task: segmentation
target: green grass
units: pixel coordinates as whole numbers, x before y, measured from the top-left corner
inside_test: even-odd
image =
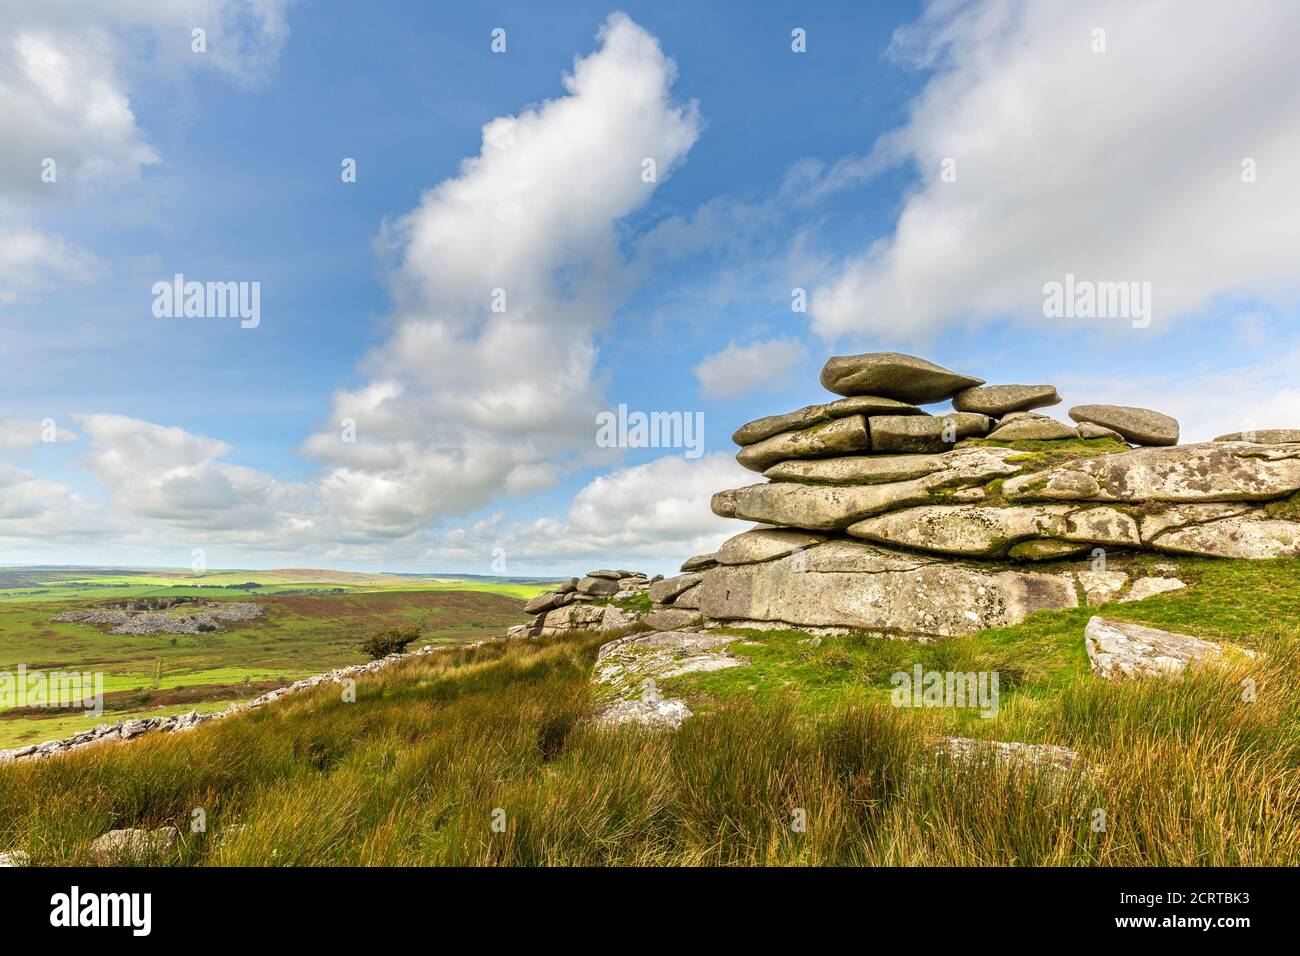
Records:
[[[1052,740],[1078,749],[1095,771],[1060,777],[988,761],[957,762],[934,751],[937,728],[919,712],[848,698],[811,710],[793,693],[723,700],[673,734],[602,730],[584,722],[593,705],[588,676],[601,636],[576,639],[502,642],[411,661],[363,681],[351,705],[330,687],[185,734],[89,749],[58,759],[0,767],[0,847],[28,851],[36,864],[91,864],[90,841],[113,827],[178,825],[184,838],[173,857],[138,862],[191,865],[535,865],[786,864],[1294,865],[1300,861],[1300,783],[1297,779],[1298,645],[1293,638],[1275,645],[1255,704],[1242,704],[1235,691],[1236,672],[1200,671],[1181,681],[1112,686],[1095,680],[1066,683],[1049,722]],[[207,816],[207,832],[188,832],[196,807]],[[1097,808],[1107,813],[1104,832],[1090,826]],[[798,809],[807,818],[806,830],[791,827]]]
[[[1300,573],[1295,562],[1181,562],[1189,588],[1131,604],[1036,614],[1016,626],[930,644],[911,644],[865,634],[811,640],[797,632],[739,632],[732,647],[750,666],[660,682],[663,691],[685,696],[697,714],[674,734],[598,729],[585,721],[597,706],[588,680],[597,649],[609,636],[501,642],[414,659],[361,681],[354,704],[329,686],[189,732],[88,749],[53,760],[0,766],[0,850],[25,850],[37,864],[89,864],[89,842],[110,828],[180,826],[181,849],[156,863],[186,865],[652,865],[656,864],[911,865],[1300,865]],[[1261,657],[1193,668],[1183,679],[1108,683],[1088,673],[1082,628],[1091,613],[1176,628],[1261,651]],[[925,670],[999,670],[1003,692],[996,718],[951,708],[895,708],[889,704],[890,674],[919,662]],[[957,762],[935,749],[940,736],[950,734],[1062,745],[1078,751],[1090,769],[1060,776],[985,760]],[[207,833],[187,830],[195,807],[207,813]],[[807,817],[806,831],[790,827],[796,809]],[[1245,680],[1258,689],[1255,700],[1242,697]],[[1098,809],[1105,813],[1105,830],[1093,829]],[[504,833],[491,825],[504,812]]]
[[[1097,615],[1178,631],[1264,653],[1295,630],[1300,619],[1300,563],[1288,559],[1253,561],[1178,560],[1178,574],[1190,586],[1140,601],[1032,614],[1020,624],[929,644],[915,644],[863,633],[821,638],[816,647],[802,631],[732,631],[738,636],[730,651],[753,661],[748,667],[684,676],[664,682],[664,689],[706,708],[722,700],[750,697],[761,700],[794,693],[799,707],[810,714],[849,702],[887,702],[893,686],[889,677],[920,662],[924,671],[999,671],[1002,706],[997,718],[981,718],[974,710],[940,710],[930,715],[944,730],[969,736],[1048,743],[1055,703],[1072,684],[1093,681],[1082,637],[1088,618]],[[1134,570],[1172,562],[1146,557],[1131,559],[1124,567]]]

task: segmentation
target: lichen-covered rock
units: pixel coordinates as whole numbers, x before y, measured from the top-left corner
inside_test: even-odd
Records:
[[[728,489],[714,493],[711,498],[710,505],[712,512],[719,517],[736,517],[736,505],[737,489]]]
[[[1109,620],[1094,615],[1085,627],[1085,644],[1093,672],[1100,677],[1110,680],[1154,676],[1170,676],[1182,673],[1191,661],[1218,657],[1223,651],[1222,645],[1191,636],[1131,623]]]
[[[877,395],[915,404],[923,404],[945,401],[964,389],[984,384],[984,380],[962,375],[917,357],[893,352],[878,352],[847,356],[835,356],[828,360],[820,375],[821,384],[830,391],[843,395]]]
[[[696,586],[702,580],[702,574],[698,572],[691,572],[656,582],[649,587],[649,595],[652,602],[659,604],[670,604],[676,596],[689,588]]]
[[[1154,596],[1186,587],[1186,583],[1180,579],[1168,577],[1153,576],[1139,578],[1119,600],[1123,602],[1136,602]]]
[[[754,563],[782,557],[825,541],[825,537],[796,529],[761,529],[741,533],[726,541],[717,553],[717,564],[730,565]]]
[[[1068,411],[1069,417],[1078,423],[1088,422],[1114,430],[1135,444],[1154,446],[1170,446],[1177,445],[1179,434],[1179,423],[1171,417],[1149,409],[1125,406],[1093,404],[1075,406]]]
[[[547,612],[562,603],[563,596],[559,591],[548,592],[538,595],[527,602],[524,607],[524,612],[528,614],[538,614]]]
[[[744,425],[733,434],[732,441],[739,446],[751,445],[780,433],[798,430],[835,419],[855,415],[926,415],[924,411],[910,404],[890,399],[864,395],[845,398],[828,403],[807,406],[794,412],[762,418]]]
[[[1001,441],[1044,440],[1053,440],[1068,439],[1077,437],[1076,429],[1046,416],[1033,416],[1018,419],[1001,425],[987,435],[990,440]]]
[[[698,611],[699,605],[699,588],[696,586],[686,590],[675,597],[672,602],[671,606],[671,610],[685,610]]]
[[[1008,478],[1001,489],[1006,498],[1015,501],[1042,500],[1174,503],[1264,501],[1285,497],[1300,489],[1300,447],[1291,445],[1258,445],[1246,443],[1206,443],[1165,448],[1144,448],[1074,461],[1037,473]]]
[[[1130,584],[1130,573],[1114,569],[1102,570],[1090,569],[1077,572],[1076,576],[1086,595],[1086,602],[1090,607],[1112,602],[1136,602],[1163,593],[1184,588],[1185,582],[1177,578],[1162,576],[1140,576]]]
[[[1014,561],[1052,561],[1083,554],[1091,549],[1092,545],[1088,543],[1081,543],[1042,538],[1035,538],[1016,543],[1007,550],[1007,557]]]
[[[871,451],[879,453],[939,453],[951,450],[955,443],[969,437],[981,436],[988,433],[991,423],[988,417],[967,412],[955,412],[943,417],[874,416],[868,420]]]
[[[1300,522],[1269,518],[1249,513],[1237,516],[1171,530],[1153,538],[1152,545],[1155,549],[1167,552],[1227,558],[1262,559],[1300,557]]]
[[[681,699],[659,699],[655,700],[631,700],[615,703],[601,711],[592,721],[597,726],[616,727],[632,724],[658,730],[677,730],[693,713]]]
[[[617,580],[604,577],[588,575],[578,582],[577,593],[594,597],[610,597],[619,590]]]
[[[743,467],[760,472],[786,459],[813,458],[864,451],[870,446],[866,422],[864,416],[858,415],[839,419],[800,430],[781,433],[742,448],[735,458]]]
[[[1140,535],[1144,543],[1151,543],[1160,535],[1169,530],[1235,516],[1250,511],[1252,506],[1247,503],[1203,503],[1201,504],[1169,505],[1156,508],[1139,517]]]
[[[813,485],[791,482],[774,482],[749,486],[729,492],[725,501],[731,516],[774,526],[819,531],[841,530],[858,520],[897,508],[932,502],[936,494],[946,489],[981,483],[1018,473],[1020,467],[1005,460],[1016,455],[1014,451],[997,448],[970,448],[944,454],[944,467],[923,477],[907,481],[867,485]]]
[[[1030,539],[1049,539],[1123,547],[1140,545],[1136,523],[1132,517],[1113,508],[1054,505],[1011,507],[987,507],[975,505],[931,505],[905,509],[855,523],[846,530],[851,536],[887,544],[943,554],[972,557],[1000,557],[1005,555],[1013,544]]]
[[[707,569],[708,568],[717,565],[716,554],[711,553],[709,554],[692,556],[682,563],[679,569],[682,572],[689,572]]]
[[[1063,574],[1038,573],[941,561],[845,540],[837,540],[813,547],[800,554],[758,564],[717,567],[706,572],[700,587],[700,611],[710,620],[781,621],[789,625],[813,627],[849,627],[914,635],[952,636],[1017,623],[1034,610],[1076,607],[1078,603],[1073,577]]]
[[[702,616],[698,608],[687,608],[667,607],[651,610],[644,618],[644,623],[654,629],[661,631],[674,631],[697,627],[702,623]]]
[[[683,701],[663,698],[658,687],[659,682],[686,674],[708,672],[746,665],[749,661],[729,654],[726,647],[736,640],[730,636],[677,632],[651,632],[622,638],[601,646],[594,666],[592,680],[605,706],[595,719],[598,724],[614,725],[633,723],[673,730],[692,714]]]
[[[1087,569],[1077,573],[1077,578],[1086,595],[1087,605],[1094,606],[1114,601],[1128,584],[1129,576],[1125,571],[1112,570]]]
[[[1112,429],[1090,422],[1080,422],[1075,429],[1077,437],[1086,440],[1107,438],[1121,442],[1125,441],[1124,437]]]
[[[541,619],[540,636],[548,637],[577,630],[598,629],[603,621],[605,606],[587,603],[580,603],[557,608],[545,613]]]
[[[813,484],[848,485],[857,484],[878,484],[904,481],[926,476],[944,468],[949,459],[944,454],[904,454],[900,455],[848,456],[823,459],[786,461],[776,464],[763,473],[770,481],[786,481]]]
[[[955,410],[979,413],[999,418],[1009,413],[1056,405],[1061,401],[1055,387],[1050,385],[1010,385],[978,386],[963,390],[954,396],[952,404]]]
[[[1233,433],[1217,437],[1212,441],[1219,442],[1235,442],[1239,441],[1262,444],[1277,444],[1300,443],[1300,429],[1264,429],[1254,431]]]

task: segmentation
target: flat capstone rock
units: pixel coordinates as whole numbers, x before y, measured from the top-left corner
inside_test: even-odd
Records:
[[[895,352],[877,352],[848,356],[835,356],[828,360],[820,375],[821,384],[830,391],[847,396],[880,396],[914,404],[934,403],[948,400],[962,390],[985,384],[984,380],[964,375],[917,357]]]
[[[1179,426],[1176,420],[1157,411],[1136,407],[1094,404],[1075,406],[1068,411],[1069,417],[1077,423],[1090,422],[1113,430],[1134,444],[1149,446],[1177,446],[1179,435]]]

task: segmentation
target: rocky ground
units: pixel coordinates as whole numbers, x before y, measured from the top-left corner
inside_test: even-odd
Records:
[[[187,602],[168,605],[160,609],[139,609],[139,602],[63,612],[50,620],[57,622],[72,622],[111,627],[108,633],[141,635],[154,634],[194,634],[221,631],[221,622],[242,622],[259,618],[264,612],[260,605],[249,602]],[[176,607],[194,608],[193,613],[175,612]]]

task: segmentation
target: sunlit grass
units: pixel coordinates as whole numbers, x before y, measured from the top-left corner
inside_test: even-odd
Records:
[[[0,766],[0,849],[25,849],[37,864],[89,863],[89,842],[110,828],[180,826],[183,846],[163,863],[243,865],[1036,864],[1300,864],[1300,653],[1293,635],[1274,638],[1265,660],[1197,670],[1181,680],[1108,685],[1084,673],[1052,678],[1054,690],[1004,707],[1002,730],[1033,726],[1039,740],[1076,748],[1091,769],[1064,776],[988,760],[954,761],[933,748],[948,726],[936,712],[895,709],[877,694],[878,674],[863,670],[857,690],[808,706],[809,679],[761,694],[717,695],[676,734],[592,728],[589,670],[602,637],[505,642],[418,658],[361,682],[355,704],[330,687],[188,733],[96,748],[51,761]],[[928,665],[964,667],[1015,653],[1012,643],[981,650],[975,643],[926,648]],[[890,667],[921,648],[882,641],[872,667]],[[843,671],[823,642],[806,673]],[[195,807],[206,812],[207,833],[188,832]],[[1243,701],[1240,682],[1250,679],[1259,690],[1253,703]],[[1026,675],[1053,674],[1049,660]],[[742,681],[746,667],[723,672]]]

